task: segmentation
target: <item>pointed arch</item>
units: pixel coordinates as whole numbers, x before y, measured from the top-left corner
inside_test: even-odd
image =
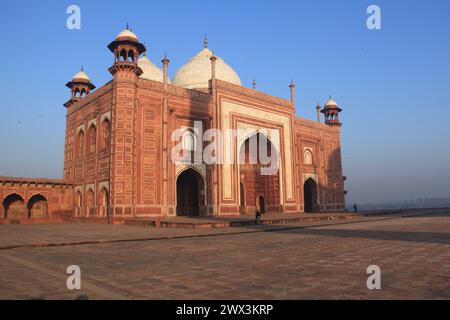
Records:
[[[84,156],[85,138],[83,129],[80,129],[78,133],[76,139],[76,154],[77,158],[83,158]]]
[[[303,156],[304,165],[313,165],[313,154],[311,150],[312,149],[306,148],[308,149],[305,149]]]
[[[317,184],[314,179],[310,177],[305,182],[303,187],[304,195],[304,211],[307,212],[314,212],[318,211],[318,188]]]
[[[206,181],[204,176],[197,170],[193,167],[189,167],[177,174],[176,183],[176,213],[180,216],[195,216],[204,215],[206,212]]]
[[[100,146],[100,150],[102,150],[110,147],[110,122],[108,118],[106,118],[102,121],[101,126],[101,133]]]
[[[99,193],[98,201],[98,206],[99,210],[98,215],[107,217],[108,216],[109,200],[109,193],[106,187],[102,187]]]
[[[5,197],[2,204],[3,204],[4,212],[4,218],[24,218],[27,216],[25,208],[25,204],[24,200],[22,196],[16,193],[12,193]]]
[[[89,188],[86,193],[85,197],[86,201],[85,205],[86,209],[87,216],[94,216],[95,214],[95,195],[93,190],[91,189],[93,188]]]
[[[47,199],[44,195],[40,194],[34,194],[29,200],[27,205],[28,215],[29,218],[43,217],[47,217],[48,213],[48,203]]]
[[[239,164],[240,194],[244,189],[244,194],[239,196],[245,199],[245,207],[241,208],[241,213],[254,213],[258,207],[262,205],[265,212],[280,212],[281,208],[281,197],[280,172],[278,169],[279,153],[276,147],[264,133],[257,131],[253,131],[240,145],[238,152],[239,156]],[[274,166],[274,160],[277,165]],[[275,170],[266,170],[270,168]],[[269,161],[269,163],[264,162]]]
[[[75,199],[74,197],[75,203],[75,216],[82,216],[83,214],[83,196],[80,190],[77,190],[75,194]]]
[[[88,146],[89,153],[95,153],[96,151],[97,130],[95,125],[96,124],[92,123],[89,128],[88,131]]]

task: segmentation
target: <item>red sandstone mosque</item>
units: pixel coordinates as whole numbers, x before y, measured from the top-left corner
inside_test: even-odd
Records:
[[[290,83],[290,100],[278,98],[252,88],[244,88],[237,73],[209,49],[206,37],[203,49],[176,72],[171,81],[168,76],[169,59],[165,56],[162,61],[162,69],[147,58],[145,47],[127,26],[108,46],[113,58],[113,63],[109,70],[112,80],[96,90],[87,74],[81,69],[66,86],[71,90],[71,98],[64,105],[67,109],[64,160],[64,176],[61,180],[33,178],[0,177],[0,216],[4,222],[30,222],[63,216],[107,221],[148,217],[166,217],[182,215],[223,216],[254,214],[257,207],[263,212],[292,213],[338,211],[345,209],[344,182],[341,165],[339,106],[331,97],[322,108],[318,104],[316,122],[295,116],[294,83]],[[239,163],[230,163],[174,162],[170,156],[174,146],[179,142],[184,152],[194,154],[201,152],[206,144],[194,128],[194,122],[201,124],[202,130],[215,129],[221,130],[238,129],[240,133],[233,137],[224,137],[221,148],[248,158],[249,140],[264,137],[268,142],[268,152],[277,156],[278,170],[273,175],[261,175],[259,164]],[[172,140],[172,133],[177,129],[182,131],[180,141]],[[321,112],[325,122],[321,124]]]

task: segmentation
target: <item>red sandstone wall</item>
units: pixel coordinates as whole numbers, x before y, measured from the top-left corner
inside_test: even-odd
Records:
[[[67,214],[71,212],[73,200],[72,197],[73,193],[72,186],[61,180],[41,179],[12,178],[6,177],[0,177],[0,218],[11,220],[23,221],[29,218],[52,218],[57,217],[62,214]],[[39,201],[33,201],[36,197],[40,197]]]
[[[342,170],[340,142],[340,131],[339,127],[332,127],[319,123],[304,119],[297,119],[295,124],[296,132],[296,151],[297,167],[299,186],[299,201],[303,206],[303,192],[304,174],[311,176],[316,175],[313,180],[317,180],[320,206],[316,209],[323,211],[343,210],[345,208],[344,185]],[[313,151],[313,163],[310,165],[304,163],[304,155],[305,147]]]

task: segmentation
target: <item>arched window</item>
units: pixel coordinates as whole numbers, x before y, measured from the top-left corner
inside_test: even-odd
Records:
[[[95,214],[95,198],[92,189],[89,189],[86,194],[86,206],[88,215],[90,215],[90,216]]]
[[[104,149],[109,147],[110,143],[110,123],[108,119],[104,119],[101,126],[101,134],[102,134],[100,142],[100,149]]]
[[[78,158],[82,158],[84,155],[84,134],[83,130],[80,130],[77,136],[76,143],[76,154]]]
[[[89,138],[89,151],[90,153],[94,153],[96,150],[96,129],[95,125],[91,125],[89,129],[89,134],[88,132]]]
[[[120,52],[120,61],[126,61],[127,59],[127,53],[125,49],[122,49]]]
[[[134,56],[135,58],[135,55],[133,51],[134,50],[129,50],[128,55],[128,57],[127,61],[133,62],[135,61]]]
[[[313,163],[313,157],[312,153],[310,149],[306,149],[304,152],[304,164],[307,165],[312,165]]]

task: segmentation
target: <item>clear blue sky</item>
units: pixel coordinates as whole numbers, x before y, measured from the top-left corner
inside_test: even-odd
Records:
[[[65,125],[65,109],[62,105],[69,97],[69,91],[64,85],[82,65],[98,87],[112,78],[107,69],[114,59],[106,46],[125,26],[126,21],[147,45],[149,58],[158,64],[166,50],[171,62],[169,67],[171,75],[202,48],[203,34],[208,33],[210,47],[237,71],[245,85],[250,86],[253,76],[257,81],[258,89],[277,96],[288,98],[290,79],[297,84],[297,115],[314,119],[316,101],[324,102],[330,93],[342,108],[342,150],[348,203],[376,202],[407,199],[425,196],[450,196],[450,92],[450,1],[376,1],[241,1],[235,0],[173,1],[30,1],[15,0],[2,3],[0,14],[0,38],[2,42],[0,53],[0,175],[62,178]],[[366,7],[371,4],[379,4],[382,14],[382,30],[367,30],[366,25]],[[67,30],[66,25],[66,9],[71,3],[81,6],[82,30]]]

